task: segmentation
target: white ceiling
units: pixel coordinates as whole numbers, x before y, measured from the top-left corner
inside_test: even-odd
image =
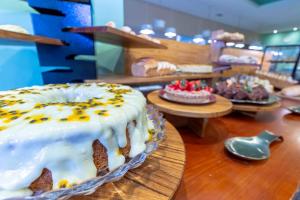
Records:
[[[265,33],[272,32],[272,30],[277,29],[281,31],[291,30],[295,26],[300,28],[300,0],[283,0],[261,6],[258,6],[249,0],[142,0],[151,3],[186,13],[226,24],[260,33]],[[220,12],[223,16],[219,17],[217,16]]]

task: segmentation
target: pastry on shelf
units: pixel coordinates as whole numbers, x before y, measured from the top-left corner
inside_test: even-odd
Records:
[[[16,25],[7,24],[5,25],[0,25],[0,30],[4,30],[14,32],[26,34],[29,34],[29,32],[24,28],[20,26]]]
[[[148,57],[142,57],[144,58],[137,59],[137,61],[131,65],[131,71],[133,76],[143,77],[160,76],[165,75],[169,75],[175,73],[177,68],[176,69],[176,65],[173,64],[165,61],[156,61],[155,59]]]
[[[218,34],[216,37],[217,40],[228,41],[244,41],[245,39],[245,38],[244,34],[243,34],[236,32],[234,33],[225,32]]]
[[[178,70],[183,73],[212,73],[213,71],[213,66],[209,65],[190,64],[180,64],[182,65],[177,65]]]
[[[127,159],[135,157],[146,149],[146,143],[152,138],[153,124],[147,115],[146,100],[142,93],[127,86],[103,83],[93,84],[66,84],[29,87],[20,89],[0,92],[0,155],[1,159],[0,172],[0,198],[9,198],[19,196],[29,195],[62,188],[68,188],[96,177],[98,172],[111,172],[125,163]]]
[[[269,98],[269,94],[274,92],[274,88],[270,83],[268,80],[263,80],[253,76],[238,76],[227,79],[226,81],[224,81],[218,82],[215,87],[214,90],[216,94],[223,96],[229,99],[242,100],[249,100],[258,101],[265,100]]]
[[[233,64],[237,63],[235,64],[258,64],[259,62],[259,61],[256,57],[243,55],[239,57],[231,55],[225,54],[224,54],[219,57],[219,62],[224,63]]]
[[[300,85],[294,85],[296,86],[292,86],[282,89],[281,93],[285,96],[292,97],[300,97]]]
[[[113,28],[116,28],[116,25],[114,21],[110,21],[105,24],[105,25]]]
[[[215,97],[212,93],[213,89],[207,85],[204,81],[196,80],[198,81],[178,80],[174,81],[169,84],[165,86],[165,88],[161,91],[160,96],[168,100],[182,103],[193,104],[203,104],[210,103],[215,101]]]

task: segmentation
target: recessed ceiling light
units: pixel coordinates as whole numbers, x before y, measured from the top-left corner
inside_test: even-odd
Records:
[[[278,30],[274,29],[276,30],[273,30],[274,35],[275,34],[278,33]]]
[[[298,29],[299,28],[295,27],[294,26],[293,31],[297,31]]]

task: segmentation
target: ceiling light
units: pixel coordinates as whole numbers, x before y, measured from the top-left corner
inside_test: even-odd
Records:
[[[239,43],[235,45],[235,47],[240,48],[244,48],[245,46],[245,44],[241,43]]]
[[[295,27],[294,26],[293,31],[297,31],[298,29],[299,28]]]
[[[207,41],[209,45],[210,43],[211,45],[212,40],[210,39]]]
[[[195,35],[193,39],[193,42],[197,44],[205,44],[205,39],[201,36],[203,35]]]
[[[273,29],[273,33],[276,34],[278,33],[278,30],[275,29],[274,31]]]
[[[173,38],[174,37],[178,34],[176,34],[176,29],[173,27],[168,27],[165,32],[164,35],[169,38]]]
[[[256,50],[260,51],[264,49],[263,48],[262,46],[250,45],[249,48],[251,50]]]
[[[226,46],[230,47],[235,45],[235,43],[233,42],[228,42],[227,41]]]
[[[155,34],[154,33],[152,26],[153,25],[147,24],[143,24],[141,27],[140,33],[142,34],[149,35]]]

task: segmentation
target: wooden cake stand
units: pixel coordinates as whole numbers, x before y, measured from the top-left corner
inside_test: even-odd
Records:
[[[168,101],[164,100],[159,97],[159,91],[154,91],[149,93],[147,97],[150,103],[154,104],[158,109],[166,114],[166,118],[173,124],[177,126],[181,126],[186,125],[190,127],[197,134],[202,137],[204,136],[206,126],[209,118],[214,118],[223,116],[230,113],[232,109],[232,103],[227,99],[220,96],[216,95],[216,102],[211,104],[201,105],[192,105],[175,103]],[[173,116],[179,116],[182,118],[175,117]]]
[[[276,103],[268,105],[260,105],[244,104],[233,104],[233,110],[239,111],[250,112],[268,112],[273,111],[281,107],[281,102],[276,102]]]
[[[106,184],[102,186],[94,193],[89,196],[77,196],[72,198],[72,200],[113,200],[117,199],[120,200],[142,200],[147,199],[152,200],[156,199],[163,200],[171,199],[176,191],[181,181],[185,165],[185,148],[181,136],[171,124],[167,122],[166,125],[166,132],[165,139],[160,144],[158,150],[148,157],[144,163],[139,167],[133,170],[131,170],[120,180],[116,182]]]

